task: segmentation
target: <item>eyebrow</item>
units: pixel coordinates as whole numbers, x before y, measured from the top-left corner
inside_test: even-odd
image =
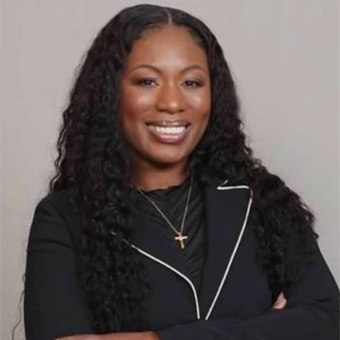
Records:
[[[162,71],[158,68],[152,65],[146,64],[140,64],[131,69],[129,73],[130,73],[137,69],[142,68],[147,68],[152,70],[160,74],[162,74]],[[195,64],[186,67],[180,72],[181,74],[193,69],[199,69],[206,73],[208,73],[206,69],[199,65]]]

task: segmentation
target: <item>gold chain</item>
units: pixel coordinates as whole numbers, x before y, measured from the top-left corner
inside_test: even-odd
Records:
[[[136,188],[142,195],[144,197],[151,203],[165,220],[172,229],[178,236],[174,238],[174,239],[180,243],[181,249],[184,249],[184,240],[187,239],[187,236],[183,235],[183,233],[187,212],[192,190],[193,176],[191,176],[191,181],[188,193],[187,200],[182,220],[181,227],[180,231],[177,230],[165,215],[153,200],[152,200],[142,191],[138,188],[136,186]]]

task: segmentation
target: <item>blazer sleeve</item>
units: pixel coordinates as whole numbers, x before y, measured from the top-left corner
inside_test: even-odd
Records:
[[[35,210],[31,226],[27,249],[27,255],[24,297],[24,317],[26,340],[52,340],[64,336],[77,334],[94,333],[89,310],[85,303],[85,299],[78,280],[76,264],[76,250],[64,216],[58,209],[51,198],[47,196],[39,202]]]
[[[279,310],[269,309],[266,313],[243,319],[222,319],[200,320],[187,324],[177,325],[166,329],[156,330],[160,340],[197,340],[201,339],[222,340],[317,340],[339,340],[339,322],[340,318],[339,307],[339,290],[318,246],[301,280],[284,292],[287,300],[286,308]]]

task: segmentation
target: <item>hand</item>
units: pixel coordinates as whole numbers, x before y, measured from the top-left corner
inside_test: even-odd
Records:
[[[68,336],[60,338],[54,339],[57,340],[95,340],[106,339],[106,338],[102,338],[102,336],[101,335],[89,334],[85,334],[83,335],[78,335]],[[108,337],[107,340],[109,340],[109,338]]]
[[[272,309],[283,309],[285,307],[287,300],[286,300],[284,295],[283,292],[281,292],[276,301],[272,307]]]
[[[135,332],[133,333],[119,333],[113,334],[115,336],[106,340],[160,340],[155,332]]]
[[[98,340],[101,338],[97,338],[97,335],[91,334],[89,335],[80,335],[68,336],[60,338],[54,339],[55,340]]]
[[[54,340],[160,340],[155,332],[135,332],[131,333],[131,332],[127,333],[123,332],[125,333],[114,333],[99,335],[92,334],[86,335],[81,335],[69,336],[56,339]]]

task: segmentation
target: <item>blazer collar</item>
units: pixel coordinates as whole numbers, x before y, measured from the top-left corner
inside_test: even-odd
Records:
[[[249,187],[245,185],[232,186],[228,186],[226,181],[217,187],[212,185],[205,186],[206,229],[207,241],[207,247],[206,258],[203,273],[201,290],[198,297],[198,293],[190,279],[190,274],[183,258],[181,251],[175,242],[171,243],[162,232],[162,230],[151,227],[143,217],[137,216],[134,220],[134,228],[135,232],[132,246],[144,255],[173,271],[175,274],[179,275],[190,284],[194,293],[198,311],[198,319],[203,311],[205,318],[208,319],[213,309],[230,269],[243,235],[246,226],[252,199],[252,193]]]
[[[218,187],[207,187],[205,193],[207,221],[207,255],[203,272],[202,285],[200,293],[200,301],[201,309],[204,313],[206,319],[208,319],[213,309],[228,275],[244,233],[246,227],[252,201],[252,192],[248,186],[244,185],[232,186],[228,186],[226,181]]]

